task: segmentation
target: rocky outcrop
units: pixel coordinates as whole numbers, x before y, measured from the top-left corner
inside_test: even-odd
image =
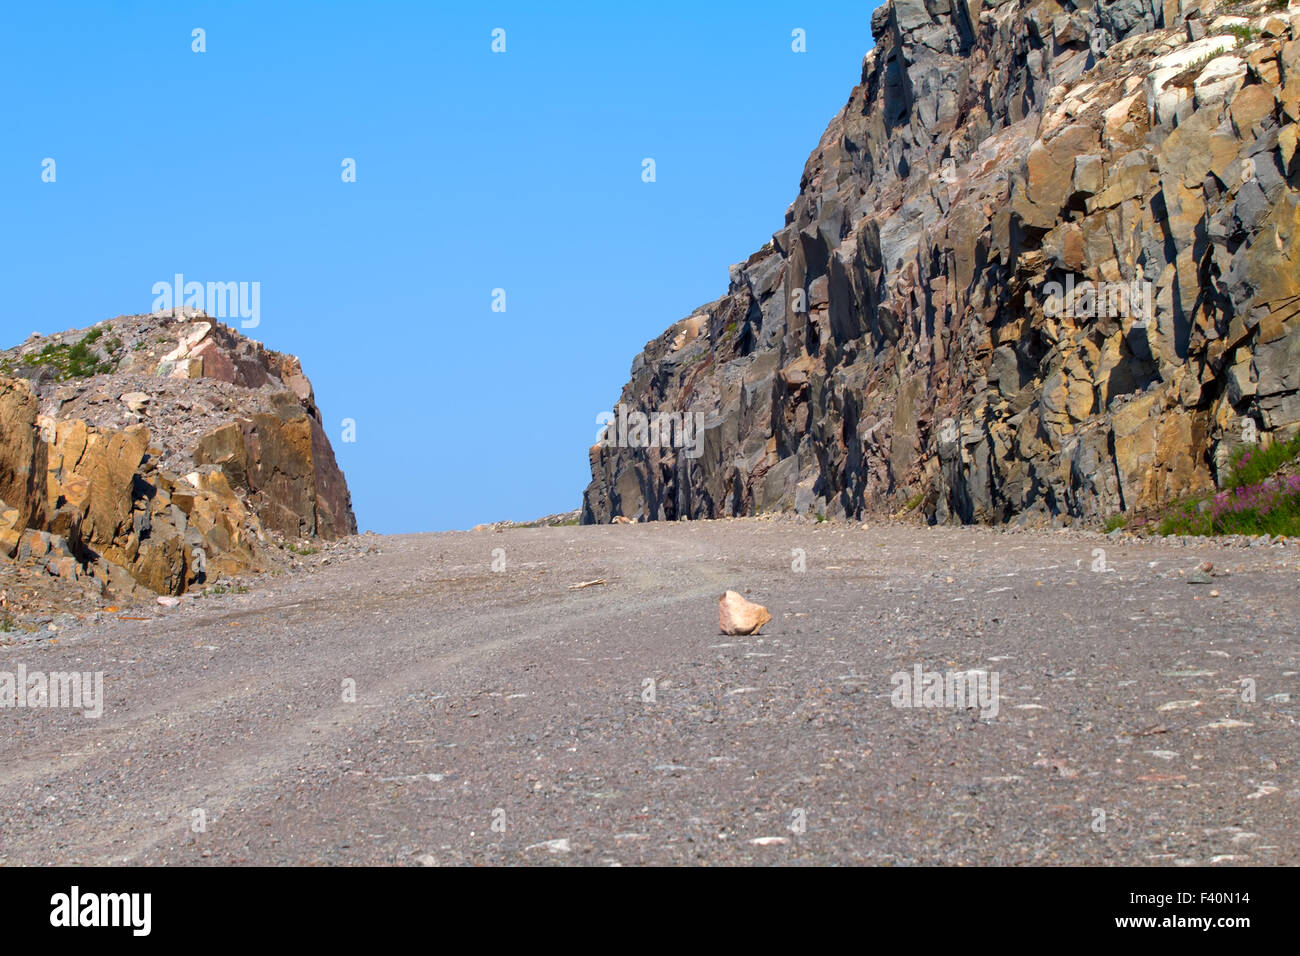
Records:
[[[584,496],[583,520],[696,518],[784,510],[842,516],[915,507],[932,522],[1097,520],[1117,511],[1154,509],[1214,484],[1240,442],[1288,436],[1300,428],[1300,190],[1296,154],[1300,115],[1300,12],[1257,1],[1225,6],[1176,0],[966,3],[943,0],[891,0],[871,16],[876,46],[864,60],[861,80],[809,159],[783,230],[732,273],[728,293],[667,330],[637,357],[619,403],[628,410],[702,415],[703,440],[693,455],[678,441],[607,441],[591,449],[592,481]]]
[[[356,533],[349,493],[323,429],[313,391],[296,358],[272,352],[199,313],[120,317],[91,330],[34,339],[0,356],[6,371],[27,379],[0,378],[0,556],[71,582],[80,582],[109,599],[130,598],[146,591],[173,595],[221,577],[265,569],[274,562],[269,534],[285,538],[333,538]]]
[[[78,419],[56,423],[43,423],[56,434],[49,453],[48,487],[50,518],[48,530],[70,543],[70,549],[89,575],[107,587],[132,589],[119,572],[125,569],[134,583],[160,594],[178,594],[195,584],[261,567],[256,543],[263,538],[262,529],[216,468],[202,468],[181,477],[157,470],[147,427],[138,424],[122,432],[96,428]],[[78,578],[82,569],[64,567],[58,573]]]
[[[5,510],[14,509],[13,522],[23,528],[44,525],[46,513],[45,475],[46,471],[46,448],[40,432],[37,428],[38,402],[32,389],[25,382],[0,379],[0,500],[7,503]]]
[[[357,532],[348,491],[320,422],[288,395],[276,396],[273,413],[258,414],[227,425],[202,437],[194,454],[196,463],[218,465],[233,486],[248,493],[250,504],[266,526],[288,536],[333,538]]]

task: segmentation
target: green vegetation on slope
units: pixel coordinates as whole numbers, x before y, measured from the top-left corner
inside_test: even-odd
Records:
[[[1287,441],[1274,443],[1266,447],[1249,446],[1234,453],[1223,490],[1213,495],[1180,502],[1166,513],[1159,524],[1160,534],[1204,535],[1275,535],[1300,536],[1300,477],[1293,466],[1300,457],[1300,434]]]
[[[24,355],[20,361],[29,366],[47,366],[54,371],[59,381],[110,373],[116,368],[115,363],[92,348],[102,336],[105,329],[93,329],[75,344],[47,344],[40,351]],[[109,339],[104,350],[109,353],[121,348],[120,339]],[[3,370],[11,371],[11,367]]]

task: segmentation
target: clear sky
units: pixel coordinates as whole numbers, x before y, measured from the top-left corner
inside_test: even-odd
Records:
[[[580,506],[598,414],[614,405],[636,353],[669,325],[726,291],[729,264],[745,259],[781,227],[807,157],[859,78],[876,1],[443,4],[436,2],[4,2],[0,9],[0,336],[3,344],[152,308],[154,284],[182,272],[187,280],[261,283],[260,326],[245,333],[302,358],[351,489],[360,528],[384,532],[444,530],[500,519],[524,520]],[[356,420],[355,443],[342,442],[342,419]],[[792,51],[794,29],[806,31],[806,53]],[[656,182],[643,182],[643,159],[654,158]],[[343,182],[343,160],[355,159],[356,182]],[[505,312],[492,311],[494,289],[504,289]],[[491,50],[497,28],[505,30],[505,53]],[[42,181],[45,159],[54,159],[54,182]],[[207,52],[193,52],[200,28]]]

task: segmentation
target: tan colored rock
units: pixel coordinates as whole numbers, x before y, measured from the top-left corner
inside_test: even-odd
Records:
[[[1229,107],[1229,112],[1233,126],[1239,137],[1245,138],[1256,124],[1273,114],[1275,102],[1272,92],[1261,84],[1244,87],[1234,98]]]
[[[0,378],[0,498],[18,512],[21,527],[44,527],[48,513],[46,487],[47,447],[37,426],[37,399],[26,381]]]
[[[7,528],[0,528],[0,556],[7,558],[13,558],[17,551],[21,538],[22,532],[18,530]]]
[[[1104,171],[1102,158],[1098,155],[1076,156],[1073,177],[1073,191],[1092,195],[1101,191],[1104,185]]]
[[[50,451],[48,478],[49,508],[53,510],[65,504],[71,504],[82,512],[80,527],[82,539],[93,546],[108,546],[131,526],[136,476],[149,444],[149,430],[140,424],[121,431],[95,429],[79,419],[58,423],[55,441]]]
[[[671,350],[675,351],[694,341],[705,326],[707,320],[706,316],[696,315],[683,321],[679,330],[674,337],[670,346]]]
[[[1256,283],[1256,303],[1268,307],[1270,311],[1279,312],[1285,305],[1294,303],[1300,295],[1300,245],[1295,241],[1300,231],[1300,203],[1293,199],[1275,207],[1265,222],[1264,233],[1268,241],[1254,243],[1244,254]]]
[[[1295,124],[1289,124],[1280,131],[1278,139],[1278,146],[1283,159],[1284,167],[1289,170],[1292,166],[1297,147],[1300,142],[1300,132]]]
[[[782,368],[779,373],[782,380],[788,388],[795,388],[807,385],[816,366],[815,360],[807,354],[803,354]]]
[[[184,539],[174,534],[166,536],[154,536],[141,543],[138,549],[137,556],[128,569],[138,583],[157,593],[169,595],[181,593],[186,585],[186,549]]]
[[[765,607],[749,601],[735,591],[728,590],[719,599],[719,625],[722,633],[726,635],[747,635],[759,633],[762,627],[772,620],[772,616]]]
[[[1287,21],[1277,16],[1266,17],[1260,28],[1263,35],[1267,37],[1279,38],[1288,37],[1290,34],[1290,27]]]
[[[91,387],[78,380],[61,383],[40,368],[27,380],[2,380],[0,411],[0,474],[9,462],[10,480],[0,504],[0,555],[68,581],[82,581],[91,592],[132,599],[149,591],[171,595],[223,575],[265,570],[271,559],[258,548],[265,535],[258,508],[296,537],[356,531],[346,488],[324,433],[309,383],[295,357],[275,353],[196,312],[185,316],[127,316],[113,329],[129,341],[129,379],[111,372]],[[208,432],[224,415],[237,453],[223,463],[244,482],[237,487],[219,464],[196,463],[178,441],[193,441],[187,429],[176,425],[192,410]],[[30,341],[0,354],[6,365],[31,365],[27,357],[49,343]],[[118,429],[123,407],[137,415],[152,411],[160,435],[141,427]],[[200,375],[219,381],[193,387],[165,378]],[[30,480],[12,480],[22,469],[18,463],[39,460]],[[56,339],[55,345],[78,340],[74,331]],[[159,388],[143,384],[140,375],[159,381]]]
[[[121,394],[120,399],[133,414],[142,414],[146,411],[150,401],[150,396],[146,393],[138,391],[133,391]]]
[[[50,573],[67,581],[75,581],[81,577],[80,567],[75,558],[69,555],[63,555],[51,559],[47,566]]]
[[[1139,90],[1121,99],[1103,112],[1106,142],[1113,147],[1133,148],[1139,145],[1150,130],[1151,118],[1145,94]]]
[[[1280,83],[1280,68],[1276,49],[1265,47],[1248,54],[1246,59],[1251,73],[1262,83],[1274,86]]]
[[[231,489],[241,489],[249,494],[249,502],[263,525],[288,536],[337,538],[357,531],[347,487],[328,441],[316,419],[306,413],[296,399],[286,393],[278,404],[278,414],[258,414],[212,431],[201,438],[193,456],[196,465],[219,464]]]
[[[1287,119],[1292,123],[1300,121],[1300,70],[1293,70],[1287,79],[1279,94],[1279,99]]]
[[[1055,222],[1061,208],[1069,198],[1074,175],[1076,157],[1097,151],[1098,133],[1091,126],[1074,125],[1061,130],[1048,144],[1038,140],[1031,148],[1027,158],[1027,180],[1024,197],[1028,204],[1020,207],[1027,222],[1045,227]]]
[[[1143,196],[1149,187],[1152,179],[1147,155],[1140,150],[1128,154],[1109,171],[1107,177],[1107,187],[1097,196],[1088,200],[1087,207],[1089,212],[1112,207],[1126,201]]]
[[[1086,254],[1083,231],[1075,224],[1071,223],[1066,226],[1063,239],[1062,260],[1067,268],[1077,273],[1083,269],[1086,263]]]

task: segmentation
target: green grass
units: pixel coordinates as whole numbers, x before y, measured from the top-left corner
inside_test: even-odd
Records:
[[[1237,38],[1239,47],[1252,41],[1260,35],[1259,31],[1249,25],[1239,24],[1235,24],[1226,28],[1228,32]]]
[[[249,588],[242,584],[232,584],[224,582],[219,582],[202,590],[199,596],[213,596],[231,594],[244,594],[249,592]]]
[[[1109,516],[1104,523],[1103,528],[1104,532],[1108,534],[1116,530],[1121,529],[1127,526],[1130,518],[1129,515],[1123,512],[1118,512]]]
[[[1249,445],[1234,452],[1221,491],[1213,495],[1196,497],[1179,502],[1166,511],[1156,527],[1161,535],[1196,535],[1200,536],[1243,535],[1300,536],[1300,476],[1293,474],[1291,466],[1300,458],[1300,434],[1287,441],[1279,441],[1267,446]]]
[[[1231,457],[1229,473],[1223,487],[1231,490],[1248,485],[1257,484],[1270,477],[1285,465],[1300,457],[1300,432],[1291,439],[1284,442],[1275,442],[1266,447],[1247,445],[1235,451]]]
[[[285,548],[296,555],[305,556],[310,556],[319,553],[320,549],[310,545],[301,545],[290,543]]]
[[[1171,507],[1159,521],[1157,525],[1157,532],[1162,536],[1181,535],[1212,535],[1213,533],[1204,514],[1198,511],[1198,507],[1203,499],[1188,499],[1177,503]]]
[[[1293,537],[1300,536],[1300,495],[1295,495],[1282,505],[1263,510],[1255,509],[1215,516],[1212,512],[1198,510],[1199,501],[1182,503],[1162,518],[1158,528],[1160,534],[1206,536],[1237,535],[1254,536],[1263,535]]]
[[[903,512],[909,512],[915,509],[922,501],[924,497],[924,492],[918,492],[907,500],[903,507]]]
[[[104,329],[93,329],[79,341],[73,344],[47,344],[40,351],[22,356],[22,362],[29,366],[43,366],[51,368],[59,381],[110,373],[115,369],[114,363],[105,359],[91,347],[103,334]]]
[[[6,610],[0,620],[0,632],[8,633],[16,630],[15,621],[11,613]]]

